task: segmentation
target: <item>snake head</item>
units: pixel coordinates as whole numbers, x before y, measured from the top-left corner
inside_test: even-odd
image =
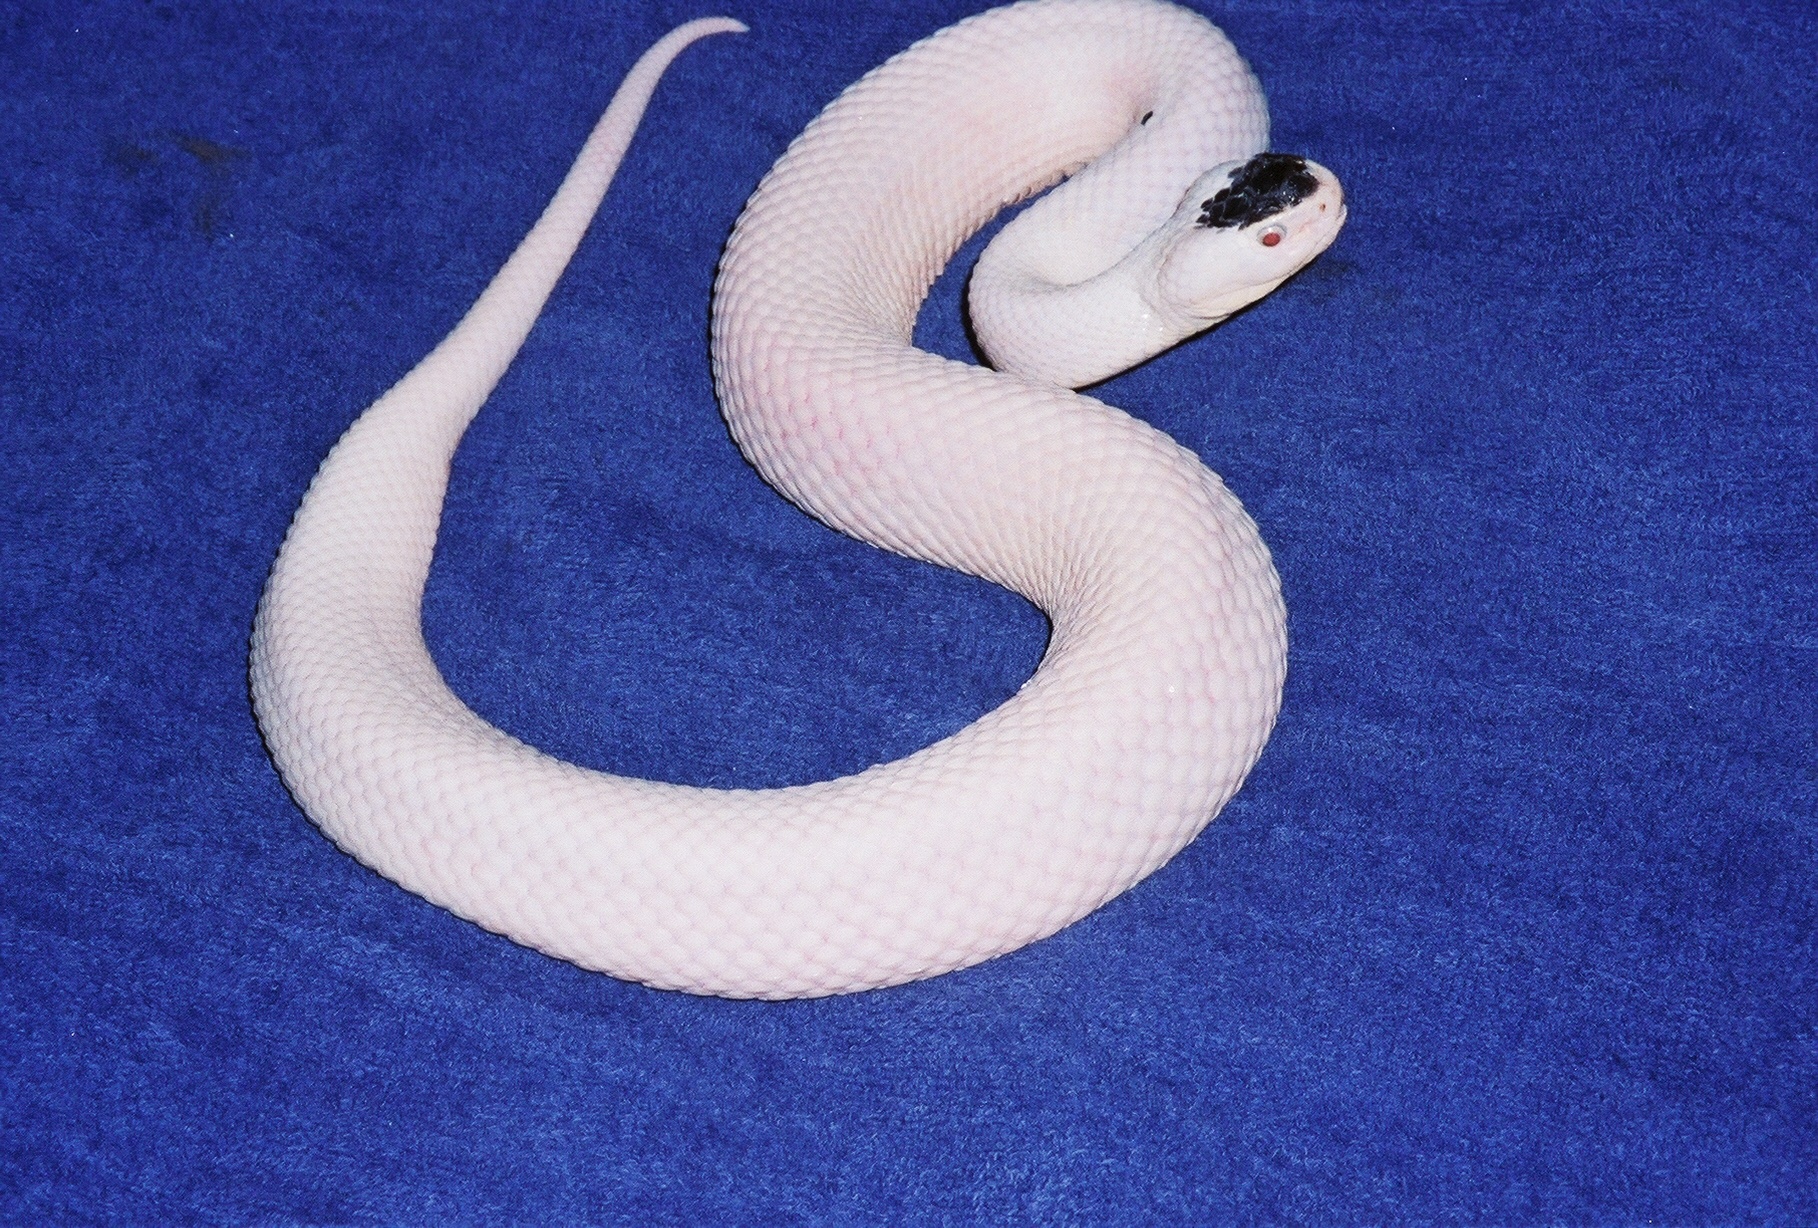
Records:
[[[1270,292],[1332,244],[1347,215],[1341,186],[1331,171],[1297,155],[1267,152],[1245,161],[1223,164],[1202,175],[1187,192],[1169,225],[1168,249],[1162,259],[1156,286],[1163,309],[1211,325]]]

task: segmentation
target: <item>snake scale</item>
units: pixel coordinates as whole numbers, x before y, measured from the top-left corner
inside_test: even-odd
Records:
[[[977,963],[1057,931],[1152,872],[1196,836],[1240,786],[1274,725],[1285,673],[1285,614],[1275,570],[1254,524],[1217,476],[1163,433],[1074,390],[1146,359],[1265,294],[1327,247],[1344,221],[1343,193],[1328,170],[1266,149],[1267,111],[1255,77],[1224,35],[1198,15],[1158,0],[1029,0],[975,16],[919,42],[850,86],[791,145],[750,198],[726,247],[713,294],[711,355],[719,401],[738,447],[776,490],[831,527],[889,550],[989,579],[1029,598],[1052,624],[1043,662],[1014,697],[961,731],[903,759],[839,779],[771,790],[710,790],[601,774],[547,756],[480,720],[445,685],[424,642],[419,615],[453,455],[465,429],[513,358],[593,216],[665,68],[693,40],[744,27],[724,17],[688,23],[654,44],[626,77],[543,216],[449,336],[354,422],[317,471],[274,564],[254,622],[250,675],[255,711],[274,762],[301,808],[338,846],[399,884],[486,928],[576,964],[654,986],[746,998],[815,996],[899,983]],[[953,362],[910,345],[920,301],[960,244],[1003,208],[1059,183],[998,234],[971,275],[969,313],[990,367]]]

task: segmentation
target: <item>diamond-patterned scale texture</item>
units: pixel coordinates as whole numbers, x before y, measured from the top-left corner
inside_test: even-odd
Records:
[[[1003,207],[1072,176],[1007,227],[980,267],[1002,290],[973,315],[992,356],[1105,346],[1087,365],[1120,357],[1143,322],[1105,319],[1089,293],[1018,296],[1014,286],[1032,267],[1082,283],[1108,268],[1172,213],[1198,175],[1263,148],[1267,121],[1260,89],[1228,40],[1199,17],[1153,0],[1034,0],[969,19],[914,46],[852,86],[796,140],[752,197],[726,250],[714,296],[712,359],[722,409],[746,457],[781,493],[836,529],[890,550],[988,578],[1034,600],[1054,628],[1044,662],[1013,699],[960,732],[905,759],[841,779],[782,789],[717,791],[614,777],[557,761],[485,724],[446,687],[425,648],[418,619],[452,454],[579,242],[665,65],[692,40],[738,26],[721,18],[687,24],[664,39],[631,72],[542,219],[453,334],[355,423],[325,461],[295,518],[260,605],[251,663],[255,707],[274,760],[301,807],[340,847],[405,887],[491,930],[583,966],[663,988],[748,997],[813,996],[904,982],[998,956],[1070,924],[1158,867],[1194,837],[1239,787],[1274,724],[1285,670],[1285,619],[1275,572],[1253,524],[1217,477],[1166,436],[1095,400],[1022,374],[961,364],[913,350],[908,339],[922,296],[961,242]]]

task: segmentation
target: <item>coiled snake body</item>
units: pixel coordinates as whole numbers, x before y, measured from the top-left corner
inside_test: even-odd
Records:
[[[319,469],[277,558],[255,621],[250,674],[255,710],[281,776],[305,811],[340,847],[402,885],[478,924],[576,964],[657,986],[734,996],[812,996],[903,982],[979,962],[1061,929],[1151,872],[1191,840],[1239,787],[1271,730],[1284,680],[1285,622],[1277,578],[1254,525],[1216,476],[1163,434],[1069,388],[1110,375],[1202,329],[1275,286],[1331,242],[1345,213],[1336,180],[1313,163],[1263,150],[1268,120],[1256,81],[1224,36],[1198,16],[1155,0],[1034,0],[974,17],[919,43],[856,83],[807,128],[763,181],[738,222],[715,283],[712,358],[722,409],[745,456],[780,492],[831,526],[885,548],[985,577],[1029,597],[1053,625],[1043,662],[1017,695],[967,728],[907,758],[837,780],[766,791],[717,791],[609,776],[552,759],[481,721],[443,683],[421,636],[420,609],[453,451],[515,353],[588,224],[664,68],[695,38],[743,28],[726,18],[689,23],[660,40],[632,69],[542,218],[452,334],[355,422]],[[971,318],[996,371],[929,356],[908,342],[921,298],[957,247],[998,209],[1072,175],[1003,230],[972,275]]]

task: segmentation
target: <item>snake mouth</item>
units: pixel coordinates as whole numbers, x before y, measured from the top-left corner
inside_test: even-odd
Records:
[[[1214,229],[1241,228],[1275,215],[1298,204],[1317,190],[1318,181],[1305,158],[1289,154],[1266,152],[1257,155],[1233,172],[1230,184],[1202,202],[1197,225]]]

